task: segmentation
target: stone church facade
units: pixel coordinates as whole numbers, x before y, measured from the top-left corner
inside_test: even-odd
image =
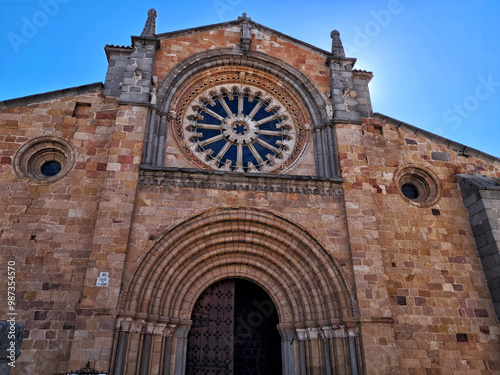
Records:
[[[115,375],[266,374],[500,374],[500,231],[500,159],[372,111],[368,86],[373,73],[354,69],[356,58],[346,58],[338,32],[332,32],[332,51],[326,51],[265,27],[243,15],[234,21],[157,35],[155,10],[150,10],[142,35],[133,37],[131,46],[105,46],[109,66],[105,82],[0,102],[0,139],[0,240],[2,264],[15,265],[15,307],[17,321],[25,324],[24,341],[12,374],[64,374],[89,365],[100,371]],[[7,321],[8,305],[0,304],[1,317]],[[7,284],[2,281],[1,294],[7,296]]]

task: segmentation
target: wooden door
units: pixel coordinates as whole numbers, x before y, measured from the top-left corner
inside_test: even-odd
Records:
[[[193,323],[188,338],[186,375],[281,375],[281,340],[277,329],[278,317],[275,307],[267,293],[257,285],[248,281],[237,279],[218,282],[210,287],[201,295],[196,303],[192,313]]]
[[[188,336],[188,343],[186,375],[233,375],[234,325],[235,280],[224,280],[211,286],[200,296],[195,305],[192,314],[193,323]]]

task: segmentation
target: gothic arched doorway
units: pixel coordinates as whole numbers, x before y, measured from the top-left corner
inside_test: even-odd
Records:
[[[277,328],[278,316],[276,309],[269,295],[261,288],[252,282],[241,279],[231,279],[218,282],[206,289],[198,299],[193,309],[192,316],[193,323],[188,336],[186,375],[258,375],[281,374],[281,339]]]

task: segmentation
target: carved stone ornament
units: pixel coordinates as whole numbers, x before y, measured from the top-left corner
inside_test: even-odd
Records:
[[[183,123],[183,136],[192,152],[204,163],[214,169],[241,172],[269,172],[277,168],[288,159],[295,147],[297,136],[297,129],[292,117],[283,104],[270,94],[254,87],[244,86],[219,85],[200,93],[191,103],[186,112]]]
[[[152,38],[154,38],[156,33],[156,25],[157,11],[154,9],[150,9],[148,12],[148,17],[144,28],[141,34],[141,37]]]
[[[241,17],[238,17],[238,20],[243,20],[243,22],[241,28],[241,40],[240,38],[241,43],[240,46],[244,53],[246,53],[249,51],[251,42],[251,27],[248,21],[246,20],[251,20],[251,18],[247,18],[247,16],[245,12]]]

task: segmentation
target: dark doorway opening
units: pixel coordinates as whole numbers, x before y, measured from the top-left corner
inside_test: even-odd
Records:
[[[232,279],[218,282],[207,289],[198,299],[193,310],[192,317],[193,323],[188,338],[186,375],[277,375],[282,373],[281,352],[281,340],[277,327],[279,321],[276,309],[269,295],[257,285],[249,281],[241,279]]]

